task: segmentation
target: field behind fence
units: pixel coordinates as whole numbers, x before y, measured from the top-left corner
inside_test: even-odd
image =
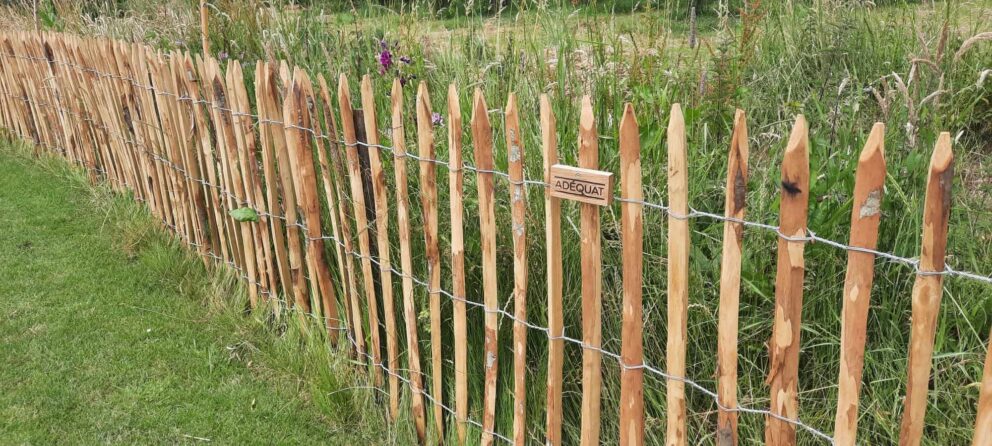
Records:
[[[617,419],[620,444],[645,443],[645,393],[665,395],[665,444],[737,444],[739,417],[763,418],[765,444],[827,443],[854,444],[858,430],[860,392],[875,259],[905,264],[915,275],[905,398],[898,435],[900,444],[919,444],[924,434],[935,336],[945,276],[992,284],[992,278],[950,268],[945,263],[953,170],[952,140],[946,131],[939,136],[929,166],[919,259],[876,251],[885,177],[884,127],[877,123],[864,144],[855,176],[848,242],[818,237],[807,225],[810,173],[808,126],[803,116],[797,116],[783,156],[779,223],[773,225],[746,220],[749,146],[746,113],[737,111],[725,174],[726,202],[723,214],[697,210],[688,205],[687,144],[683,112],[676,103],[669,114],[667,204],[644,200],[640,159],[641,137],[634,106],[628,103],[617,126],[620,167],[616,196],[610,172],[601,172],[596,117],[589,98],[580,101],[578,135],[558,135],[550,100],[542,95],[539,110],[543,179],[527,179],[520,129],[522,117],[513,94],[495,111],[477,89],[466,120],[455,84],[435,107],[424,83],[408,98],[398,78],[392,85],[389,110],[377,110],[370,78],[362,78],[355,100],[348,79],[310,78],[302,69],[274,62],[255,63],[253,93],[247,90],[241,64],[175,52],[167,55],[142,45],[58,34],[0,33],[0,123],[12,133],[88,169],[92,178],[144,202],[155,216],[210,264],[226,265],[246,280],[251,305],[275,310],[276,317],[314,317],[326,327],[327,339],[367,366],[371,381],[383,393],[391,420],[409,412],[420,443],[564,443],[563,416],[578,413],[581,445],[600,444],[601,420]],[[816,243],[847,251],[835,425],[809,424],[799,419],[801,335],[806,245]],[[742,250],[746,228],[777,235],[774,304],[766,381],[770,391],[766,406],[738,403],[738,345]],[[687,376],[686,354],[692,219],[715,220],[723,225],[719,286],[716,389]],[[667,217],[667,326],[664,368],[646,361],[643,347],[644,213],[660,211]],[[603,209],[620,208],[622,323],[620,352],[603,345]],[[992,445],[992,362],[986,359],[973,444]],[[580,259],[562,258],[562,204],[578,200]],[[687,421],[694,397],[712,400],[715,433],[691,431]],[[528,315],[529,273],[543,268],[547,316]],[[603,363],[619,364],[620,407],[602,406]],[[565,281],[580,282],[581,322],[565,321]],[[581,379],[580,406],[564,407],[563,391],[567,379]],[[547,338],[547,364],[534,365],[528,335]],[[577,140],[578,166],[559,165],[558,145]],[[581,373],[564,370],[566,345],[581,349]],[[484,344],[475,346],[467,334],[476,320],[483,324]],[[527,386],[547,387],[543,405],[534,408]],[[512,262],[500,262],[497,251],[503,241],[512,244]],[[498,405],[499,386],[513,388],[511,406]],[[501,362],[512,363],[512,381],[498,379]],[[492,120],[502,120],[504,141],[495,141]],[[448,202],[440,202],[438,176],[448,183]],[[512,322],[511,341],[501,338],[500,321]],[[645,376],[665,381],[663,392],[645,385]],[[496,170],[495,152],[505,153],[508,170]],[[566,336],[565,325],[581,325],[581,338]],[[496,218],[497,206],[509,208],[509,225]],[[532,378],[535,367],[546,368],[545,383]],[[543,214],[535,214],[529,201],[543,201]],[[497,197],[496,180],[505,181],[507,193]],[[466,279],[468,274],[481,276],[477,289]],[[435,153],[438,145],[447,146],[447,160]],[[512,412],[512,423],[502,423],[501,412]],[[470,145],[462,140],[464,125],[469,127]],[[446,120],[447,136],[436,125]],[[577,271],[564,266],[577,259]]]

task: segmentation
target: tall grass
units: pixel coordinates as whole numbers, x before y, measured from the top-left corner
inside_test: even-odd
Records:
[[[557,116],[562,162],[575,164],[579,96],[591,94],[596,112],[603,169],[618,170],[616,130],[624,101],[634,102],[641,127],[646,198],[665,202],[665,126],[672,103],[683,103],[689,144],[690,205],[717,212],[723,205],[723,178],[734,107],[747,111],[751,137],[751,178],[748,185],[748,220],[777,222],[778,164],[793,117],[802,112],[810,123],[811,196],[809,227],[823,237],[846,242],[857,154],[875,120],[886,123],[887,176],[879,249],[908,257],[918,256],[926,165],[938,131],[953,134],[957,159],[949,252],[953,267],[988,274],[992,245],[989,159],[992,136],[992,45],[980,43],[957,55],[964,41],[992,24],[992,9],[978,2],[872,7],[853,1],[772,2],[748,1],[741,8],[705,3],[698,21],[701,45],[689,48],[684,8],[677,2],[650,2],[619,15],[604,9],[520,3],[504,9],[451,13],[431,2],[381,8],[319,1],[303,8],[252,1],[216,1],[210,39],[219,56],[240,59],[250,82],[255,59],[284,59],[326,76],[372,74],[380,120],[387,116],[389,84],[396,75],[408,79],[408,102],[416,82],[427,82],[437,112],[445,109],[442,99],[448,82],[457,83],[466,121],[473,87],[482,89],[494,111],[497,169],[506,170],[500,109],[509,91],[518,93],[528,178],[541,178],[537,99],[542,92],[550,94]],[[992,311],[992,288],[962,279],[948,279],[938,329],[926,444],[968,443]],[[912,270],[879,261],[872,299],[862,401],[861,440],[867,444],[889,444],[897,435],[905,382]],[[831,431],[838,368],[841,297],[846,252],[813,244],[808,249],[800,373],[800,418],[818,428]],[[769,393],[764,381],[774,293],[774,233],[745,231],[740,322],[740,404],[765,408]],[[688,376],[714,389],[717,294],[722,226],[711,220],[692,220]],[[666,247],[664,215],[647,210],[644,266],[645,352],[648,362],[664,368]],[[603,211],[604,349],[620,350],[620,214],[614,206]],[[530,289],[528,318],[536,324],[547,325],[541,190],[529,194]],[[566,335],[580,338],[578,207],[563,206]],[[528,339],[529,436],[542,443],[547,339],[533,330]],[[581,351],[572,345],[566,351],[564,406],[566,444],[578,442]],[[512,415],[511,321],[502,321],[497,429],[508,432]],[[469,335],[471,415],[481,419],[482,371],[482,312],[470,309]],[[147,30],[129,35],[163,47],[197,50],[195,20],[176,33],[166,24],[141,20]],[[712,444],[716,405],[707,396],[688,390],[689,431],[695,443]],[[618,366],[608,362],[604,368],[603,442],[615,443],[619,392]],[[651,378],[646,381],[648,440],[663,442],[665,381]],[[475,223],[465,225],[469,300],[481,301],[480,241]],[[497,183],[500,264],[512,262],[507,184]],[[758,416],[741,415],[741,438],[760,440],[764,421]],[[478,217],[474,175],[466,176],[466,222]],[[410,58],[381,73],[378,55],[385,44],[395,57]],[[414,237],[415,275],[426,278],[423,241]],[[511,268],[500,270],[501,304],[509,307]],[[442,253],[446,253],[448,229],[445,206],[441,206]],[[65,29],[90,33],[106,31],[83,22]],[[419,228],[419,200],[411,201],[414,229]],[[444,356],[451,359],[451,331],[444,332]],[[417,307],[427,312],[426,292],[418,288]],[[439,181],[440,203],[447,203],[447,181]],[[439,137],[438,158],[447,157],[445,139]],[[450,327],[451,307],[445,302],[444,327]],[[443,287],[450,289],[445,255]],[[799,435],[801,444],[817,443],[812,437]],[[453,376],[450,360],[443,373]]]

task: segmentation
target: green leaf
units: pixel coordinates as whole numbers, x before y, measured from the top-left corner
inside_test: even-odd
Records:
[[[237,221],[240,222],[258,222],[258,215],[253,209],[246,207],[240,208],[229,211],[229,215]]]

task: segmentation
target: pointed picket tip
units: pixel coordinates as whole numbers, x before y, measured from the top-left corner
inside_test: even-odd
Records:
[[[807,146],[808,136],[808,126],[804,116],[801,114],[797,116],[787,144],[785,156],[787,157],[798,151],[806,152],[808,148]]]
[[[624,105],[624,111],[620,123],[620,134],[622,135],[629,131],[638,132],[638,124],[635,111],[633,105],[629,102]]]
[[[670,114],[669,125],[669,129],[672,129],[674,125],[678,124],[684,126],[684,116],[681,107],[680,103],[674,103],[671,108]]]
[[[369,75],[370,74],[364,74],[361,80],[360,87],[360,89],[363,91],[367,90],[371,92],[371,79]]]
[[[930,167],[931,171],[943,171],[949,168],[953,161],[954,157],[952,150],[951,138],[949,132],[941,132],[937,140],[931,160]]]
[[[394,78],[391,93],[391,98],[394,104],[399,100],[401,100],[402,96],[402,84],[398,78]]]
[[[460,117],[460,105],[458,93],[456,85],[454,83],[450,83],[448,89],[448,96],[449,114],[453,117]]]
[[[504,116],[510,116],[511,114],[516,112],[516,98],[515,93],[511,92],[508,95],[507,101],[504,112]]]
[[[417,92],[416,96],[418,105],[422,104],[423,107],[424,105],[429,113],[431,108],[429,94],[426,81],[421,81],[418,86]]]
[[[487,109],[487,105],[481,89],[476,88],[474,93],[473,106],[473,110],[471,119],[472,123],[486,126],[490,126]]]
[[[347,77],[344,73],[339,74],[338,91],[338,98],[342,108],[346,105],[350,110],[351,106],[350,90],[349,83]]]
[[[591,130],[595,129],[595,120],[590,95],[584,95],[581,101],[580,122],[580,130]]]
[[[880,122],[876,122],[873,126],[871,131],[859,156],[859,164],[865,164],[877,158],[881,161],[881,166],[883,170],[885,165],[884,154],[884,136],[885,128],[884,124]]]

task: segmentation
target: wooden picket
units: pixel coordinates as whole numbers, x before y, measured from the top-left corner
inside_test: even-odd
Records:
[[[832,437],[799,421],[799,359],[806,244],[816,238],[807,228],[810,179],[808,124],[798,115],[782,155],[779,226],[755,225],[778,232],[777,265],[767,381],[770,392],[768,410],[742,408],[738,399],[738,322],[749,167],[748,129],[744,111],[736,110],[728,153],[723,217],[692,211],[689,205],[688,157],[692,148],[680,104],[673,104],[667,125],[667,207],[644,201],[641,164],[641,132],[632,103],[625,104],[617,129],[619,152],[619,222],[622,263],[621,353],[617,355],[603,348],[603,282],[601,212],[613,200],[612,174],[599,171],[599,129],[590,96],[580,98],[578,111],[577,167],[560,165],[556,121],[548,95],[539,98],[539,121],[543,167],[544,230],[547,328],[534,331],[548,337],[543,421],[535,421],[535,401],[526,390],[534,383],[527,342],[537,316],[527,313],[532,274],[527,248],[536,245],[527,194],[539,182],[525,178],[527,111],[512,92],[506,99],[502,125],[505,147],[494,147],[494,127],[481,90],[475,88],[470,121],[474,166],[463,161],[463,117],[456,85],[446,88],[446,125],[435,121],[426,81],[418,85],[410,116],[400,79],[393,79],[388,119],[378,116],[372,76],[360,79],[361,110],[353,110],[347,75],[341,75],[333,92],[321,74],[313,78],[285,62],[259,61],[249,85],[239,62],[179,52],[166,53],[138,44],[45,33],[0,32],[0,127],[35,143],[37,151],[59,155],[86,169],[92,181],[106,180],[115,191],[130,192],[209,264],[227,264],[246,280],[249,303],[320,320],[331,345],[341,339],[343,348],[369,368],[372,384],[388,395],[388,420],[402,420],[403,383],[409,383],[409,414],[420,444],[534,443],[536,436],[549,445],[602,443],[603,355],[620,360],[619,387],[618,430],[620,445],[642,445],[646,440],[645,373],[661,374],[646,361],[644,349],[644,211],[651,206],[667,212],[666,445],[683,445],[708,434],[720,446],[738,445],[738,417],[745,412],[765,414],[765,444],[795,445],[799,427],[842,445],[856,445],[861,384],[886,172],[883,123],[876,123],[866,140],[854,173],[849,241],[846,245],[848,261],[843,291],[837,401]],[[938,136],[928,172],[920,259],[913,288],[907,384],[898,443],[917,446],[922,441],[942,288],[945,264],[954,158],[948,132]],[[689,432],[686,387],[699,385],[686,374],[691,219],[703,214],[723,222],[717,335],[715,408],[711,433]],[[581,341],[565,336],[561,225],[561,171],[607,187],[579,203]],[[562,433],[565,348],[570,342],[581,346],[581,397],[577,432]],[[986,355],[972,444],[992,445],[992,355]],[[481,374],[469,371],[469,309],[479,306],[484,317]],[[503,230],[512,242],[512,315],[499,294],[498,278],[511,267],[498,263],[497,237]],[[478,291],[467,288],[466,227],[476,228],[481,247]],[[512,368],[512,388],[499,377],[500,321],[512,320]],[[506,179],[510,228],[497,227],[497,176]],[[417,276],[412,230],[423,234],[426,279]],[[442,222],[437,175],[447,173],[450,222]],[[420,296],[426,296],[430,338],[422,345],[418,329]],[[498,394],[512,399],[512,425],[503,426],[497,410]],[[451,294],[442,289],[442,252],[450,253]],[[417,155],[406,153],[405,124],[416,125]],[[437,159],[439,126],[446,127],[448,160]],[[412,184],[422,213],[415,229],[410,216]],[[393,266],[392,230],[399,240],[399,271]],[[506,172],[497,171],[496,150],[506,150]],[[235,218],[231,210],[254,209],[256,218]],[[481,384],[482,394],[471,406],[470,384]],[[430,343],[430,365],[422,365],[420,349]],[[466,172],[475,179],[475,196],[465,190]],[[443,314],[443,295],[452,298],[452,315]],[[417,176],[408,178],[410,158],[417,159]],[[400,330],[405,330],[405,365],[400,344]],[[381,141],[380,128],[388,128],[388,146]],[[448,247],[440,230],[450,223]],[[402,282],[400,296],[394,295],[394,280]],[[397,296],[402,301],[402,316],[394,308]],[[432,383],[425,385],[423,367],[427,367]],[[453,373],[445,373],[445,360],[453,362]]]

